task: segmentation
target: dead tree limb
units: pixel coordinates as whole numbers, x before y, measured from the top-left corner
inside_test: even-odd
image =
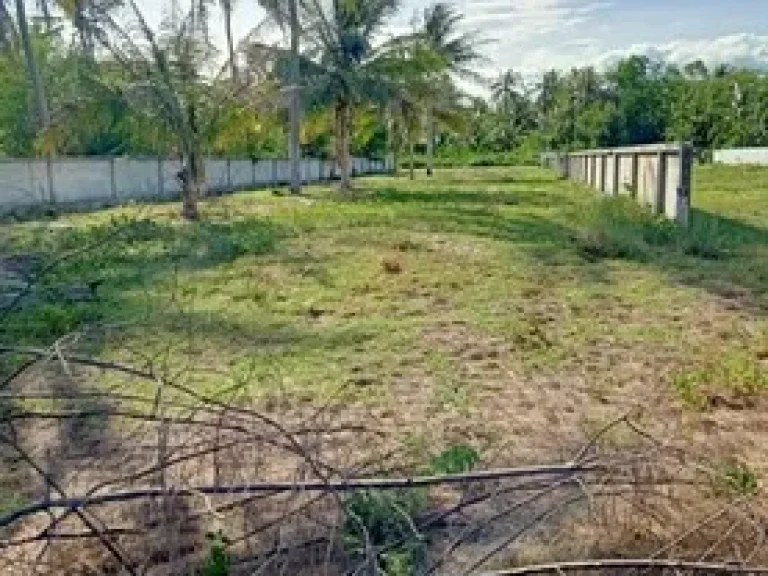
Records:
[[[554,573],[555,574],[576,571],[590,571],[594,572],[608,570],[635,569],[659,569],[680,570],[712,574],[768,574],[768,567],[749,567],[736,564],[708,563],[667,560],[637,559],[602,560],[548,564],[484,573],[479,576],[529,576]]]

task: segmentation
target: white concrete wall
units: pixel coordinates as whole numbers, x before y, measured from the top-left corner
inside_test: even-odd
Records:
[[[119,201],[131,199],[147,199],[161,196],[158,177],[159,163],[157,159],[142,159],[116,158],[114,162],[115,168],[116,196]]]
[[[660,144],[656,145],[579,152],[568,155],[566,174],[572,179],[582,182],[608,195],[626,195],[632,197],[655,213],[685,224],[689,218],[691,195],[691,179],[693,156],[691,147],[686,145]]]
[[[241,189],[254,185],[253,171],[254,163],[248,160],[232,160],[230,164],[231,182],[233,187]]]
[[[732,165],[768,165],[768,148],[737,148],[731,149],[716,150],[713,155],[713,162]]]
[[[59,158],[50,161],[34,159],[16,159],[0,160],[0,212],[22,207],[54,202],[62,204],[123,202],[128,200],[169,199],[180,194],[181,188],[177,176],[182,167],[180,160],[161,160],[154,158]],[[286,160],[233,160],[206,158],[205,163],[207,185],[213,191],[221,192],[283,184],[290,182],[290,163]],[[329,179],[334,175],[333,162],[306,158],[302,163],[302,178],[305,184]],[[352,163],[358,175],[392,171],[392,160],[377,161],[355,158]]]
[[[69,203],[83,201],[87,202],[104,201],[109,201],[113,196],[110,160],[75,160],[63,159],[52,162],[54,198],[56,202]]]
[[[4,188],[3,203],[13,207],[34,204],[49,201],[50,195],[46,173],[46,166],[44,162],[30,160],[21,162],[0,161],[0,182],[3,182]]]

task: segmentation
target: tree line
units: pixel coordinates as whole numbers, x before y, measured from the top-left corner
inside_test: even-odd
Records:
[[[0,155],[174,155],[183,159],[184,216],[196,218],[198,198],[205,194],[203,157],[208,154],[255,158],[290,156],[293,161],[292,190],[299,191],[298,160],[302,155],[333,158],[339,167],[342,191],[350,188],[351,154],[381,157],[391,153],[398,162],[421,152],[429,173],[436,158],[468,158],[473,155],[499,154],[514,160],[534,160],[541,151],[638,144],[670,140],[689,140],[702,152],[716,147],[768,145],[768,79],[764,73],[721,66],[710,70],[702,61],[680,68],[632,55],[604,72],[591,67],[549,72],[532,82],[509,70],[490,83],[476,72],[482,62],[485,39],[464,27],[464,16],[448,2],[437,1],[421,11],[409,30],[394,36],[387,27],[403,8],[400,0],[165,0],[162,22],[150,22],[136,0],[37,0],[40,16],[30,18],[25,0],[0,0]],[[266,13],[268,18],[243,38],[233,38],[232,19],[236,2],[249,2]],[[223,26],[225,47],[215,45],[213,26]],[[461,88],[472,82],[489,96],[475,97]]]
[[[434,133],[445,108],[453,104],[430,98],[436,86],[452,86],[454,76],[480,57],[475,36],[459,31],[463,16],[447,3],[437,2],[424,9],[408,32],[392,36],[385,28],[402,7],[400,0],[351,0],[327,2],[315,0],[250,0],[254,11],[259,6],[269,17],[244,38],[234,39],[232,21],[235,0],[169,0],[164,3],[161,23],[150,22],[137,0],[42,0],[42,18],[29,18],[25,0],[0,0],[0,153],[7,156],[52,155],[161,154],[181,157],[185,166],[179,176],[183,186],[186,218],[197,217],[197,199],[205,193],[203,157],[210,154],[259,158],[290,154],[293,161],[293,190],[299,191],[298,159],[301,154],[332,157],[338,165],[342,190],[350,189],[351,153],[379,156],[415,145],[423,132]],[[213,39],[214,13],[223,15],[226,47],[220,50]],[[275,40],[271,31],[283,31],[283,40]]]
[[[636,55],[625,58],[603,73],[592,67],[575,68],[566,72],[551,70],[534,83],[527,83],[520,75],[510,71],[503,74],[491,85],[491,101],[476,101],[472,128],[464,138],[448,138],[444,152],[456,153],[462,149],[504,151],[522,148],[530,152],[636,145],[669,141],[689,141],[705,158],[712,149],[727,147],[768,146],[768,77],[764,72],[721,65],[710,69],[701,60],[679,67]]]

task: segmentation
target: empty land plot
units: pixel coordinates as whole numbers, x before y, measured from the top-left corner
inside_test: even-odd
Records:
[[[528,465],[567,460],[605,424],[630,411],[648,432],[717,466],[762,480],[768,473],[768,228],[768,169],[705,167],[695,172],[693,224],[687,232],[652,217],[629,201],[603,200],[588,190],[533,168],[443,170],[430,179],[377,177],[359,180],[355,196],[344,199],[327,187],[309,188],[305,196],[290,197],[261,192],[210,199],[200,223],[179,223],[172,205],[133,206],[33,221],[5,222],[1,228],[0,285],[5,311],[0,331],[2,345],[50,348],[148,369],[212,399],[235,391],[236,399],[282,422],[298,422],[332,404],[332,422],[375,425],[377,441],[339,440],[345,466],[398,451],[397,470],[412,470],[453,445],[472,445],[485,468]],[[122,433],[118,424],[88,421],[66,434],[67,452],[94,456],[98,444]],[[13,383],[21,391],[34,383],[64,397],[70,384],[34,371]],[[95,458],[92,472],[61,473],[76,494],[102,477]],[[0,510],[32,497],[8,477]],[[132,385],[126,408],[156,398],[155,385]],[[98,389],[127,391],[119,375],[99,373]],[[0,359],[4,377],[17,369],[23,357],[7,353]],[[262,478],[281,478],[280,463],[262,462]],[[61,433],[38,433],[38,445],[63,442]],[[616,447],[636,441],[619,432],[607,439]],[[25,409],[43,402],[25,399]]]

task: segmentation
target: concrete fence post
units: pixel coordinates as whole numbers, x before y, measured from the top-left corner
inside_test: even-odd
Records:
[[[630,190],[632,198],[636,200],[638,196],[639,178],[639,155],[636,153],[632,153],[631,158],[631,186]]]
[[[693,164],[693,150],[690,145],[683,143],[680,147],[680,157],[679,180],[677,194],[677,221],[684,225],[688,226],[690,219],[691,193],[692,168]]]
[[[601,166],[600,173],[600,192],[604,194],[607,192],[607,171],[608,161],[609,155],[600,155],[600,162]]]
[[[227,188],[230,193],[234,191],[232,178],[231,165],[232,160],[228,158],[226,161],[226,172],[227,184]]]
[[[271,159],[271,174],[270,176],[271,180],[271,184],[273,187],[277,186],[278,182],[277,181],[277,160],[275,159]]]
[[[117,182],[116,171],[116,160],[114,156],[109,157],[110,171],[110,177],[111,193],[111,197],[114,202],[117,202],[118,198]]]
[[[689,220],[693,155],[692,147],[686,143],[675,145],[663,143],[653,145],[575,152],[567,155],[565,161],[567,175],[573,180],[580,182],[607,195],[616,196],[625,194],[623,187],[628,187],[632,197],[636,201],[653,208],[654,212],[685,225]],[[677,181],[668,182],[673,173]],[[673,172],[678,166],[679,162],[679,175]]]
[[[50,154],[46,158],[46,176],[48,188],[49,197],[48,199],[51,204],[56,204],[56,196],[55,189],[53,160]]]
[[[163,160],[163,157],[158,157],[157,162],[157,177],[158,187],[157,185],[158,194],[160,197],[164,196]]]
[[[667,155],[661,150],[657,155],[657,171],[656,194],[656,210],[657,214],[664,214],[666,209],[666,165]]]

